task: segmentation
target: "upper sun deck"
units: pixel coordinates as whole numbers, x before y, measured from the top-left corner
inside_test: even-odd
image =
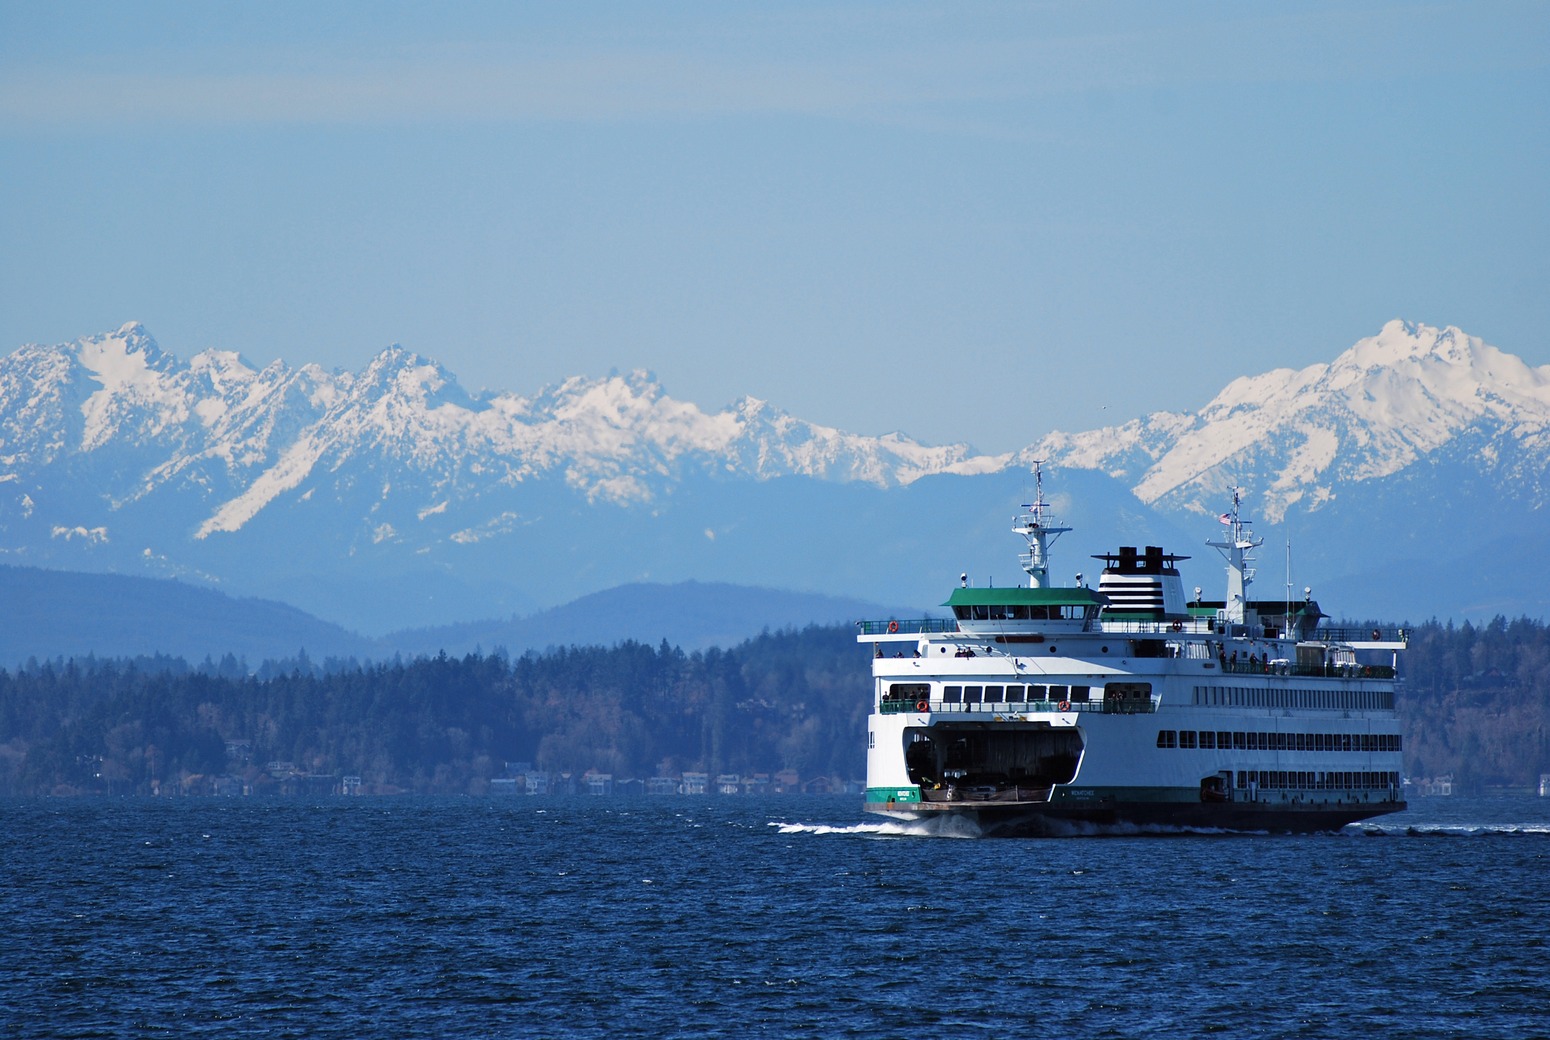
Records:
[[[1059,623],[1059,629],[1066,629],[1076,622],[1076,627],[1097,617],[1107,598],[1086,588],[1017,587],[996,588],[959,587],[944,605],[950,608],[962,631],[978,631],[981,623],[1001,623],[992,631],[1003,631],[1005,622],[1027,622],[1031,631]]]
[[[1115,636],[1183,642],[1204,642],[1223,647],[1239,641],[1348,647],[1359,650],[1403,650],[1408,642],[1404,629],[1391,626],[1368,628],[1323,626],[1316,621],[1328,619],[1315,607],[1264,615],[1252,624],[1227,624],[1216,609],[1192,606],[1188,615],[1174,618],[1146,617],[1104,609],[1104,596],[1084,588],[1011,588],[957,588],[945,605],[953,608],[954,618],[895,619],[857,622],[858,642],[907,641],[930,637],[1000,642],[1004,636],[1072,635]]]
[[[858,622],[858,640],[890,639],[899,640],[921,636],[958,634],[986,637],[1009,633],[1068,633],[1086,631],[1098,616],[1105,599],[1091,590],[1083,588],[1034,588],[1020,587],[978,588],[965,586],[955,589],[944,605],[953,611],[951,619],[930,618],[920,619]]]

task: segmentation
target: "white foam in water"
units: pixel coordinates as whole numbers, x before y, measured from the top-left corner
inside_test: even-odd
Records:
[[[914,821],[893,820],[841,825],[770,822],[781,834],[853,835],[875,837],[977,838],[981,836],[979,829],[969,820],[959,817],[948,817]]]
[[[957,815],[945,815],[924,820],[910,821],[889,820],[885,822],[836,825],[773,822],[769,824],[783,834],[806,833],[824,835],[836,834],[881,837],[912,837],[974,839],[983,837],[984,833],[973,821]],[[1097,837],[1163,835],[1219,835],[1262,832],[1237,832],[1213,828],[1160,825],[1102,824],[1074,821],[1051,821],[1047,837]]]
[[[1523,824],[1519,825],[1499,823],[1407,824],[1401,821],[1381,824],[1367,823],[1348,827],[1345,832],[1371,836],[1467,837],[1501,835],[1544,836],[1550,835],[1550,826],[1542,824]]]

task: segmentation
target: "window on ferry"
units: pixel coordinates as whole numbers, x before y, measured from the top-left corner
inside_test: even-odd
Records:
[[[1179,748],[1192,749],[1196,746],[1196,731],[1179,731]]]
[[[1006,701],[1010,703],[1015,702],[1020,703],[1024,701],[1024,687],[1021,685],[1008,685],[1006,688]]]
[[[926,683],[896,683],[890,685],[890,693],[891,699],[913,703],[920,700],[929,699],[930,685]]]
[[[1090,697],[1090,686],[1074,685],[1070,687],[1070,694],[1069,699],[1073,702],[1087,702]]]
[[[999,703],[1003,702],[1004,696],[1004,688],[1001,686],[986,686],[984,690],[984,700],[988,703]]]
[[[1028,620],[1029,608],[1025,605],[1019,604],[1011,608],[1011,616],[1013,620]]]
[[[1112,697],[1119,697],[1137,699],[1150,697],[1152,687],[1150,683],[1120,683],[1108,683],[1105,688],[1107,694]]]
[[[1048,687],[1048,699],[1052,701],[1061,701],[1070,699],[1068,698],[1069,687],[1062,685],[1052,685]]]
[[[1047,688],[1041,685],[1031,685],[1027,687],[1029,700],[1043,700],[1047,699]]]
[[[972,607],[973,615],[973,620],[989,620],[989,607],[982,605],[977,605]]]
[[[946,685],[943,690],[943,701],[949,703],[958,703],[962,700],[963,687],[959,685]]]
[[[1216,735],[1214,731],[1200,731],[1199,736],[1199,748],[1210,750],[1215,749],[1216,745],[1215,739]]]
[[[964,686],[964,699],[965,703],[980,703],[983,687],[975,685],[976,686]]]
[[[1160,730],[1157,739],[1157,748],[1173,748],[1177,746],[1177,735],[1176,731],[1168,730]]]
[[[1232,749],[1234,745],[1233,733],[1225,731],[1218,731],[1216,735],[1217,743],[1217,747],[1223,749]]]

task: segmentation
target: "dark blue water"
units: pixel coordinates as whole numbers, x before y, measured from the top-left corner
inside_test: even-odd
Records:
[[[706,1037],[1525,1037],[1550,1035],[1550,798],[1424,801],[1380,826],[1315,837],[1181,835],[990,841],[924,836],[862,818],[854,798],[277,802],[251,801],[58,801],[0,804],[0,1037]]]

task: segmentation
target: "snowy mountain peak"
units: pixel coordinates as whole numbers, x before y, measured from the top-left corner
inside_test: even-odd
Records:
[[[1329,378],[1333,385],[1349,385],[1381,372],[1410,377],[1440,368],[1466,372],[1472,369],[1484,344],[1454,327],[1438,328],[1396,320],[1390,322],[1375,336],[1362,339],[1344,352],[1328,366]]]
[[[1228,486],[1248,486],[1261,495],[1267,519],[1278,522],[1293,506],[1317,510],[1336,496],[1341,482],[1388,478],[1420,460],[1466,442],[1475,444],[1481,466],[1516,465],[1523,447],[1534,453],[1550,447],[1550,365],[1537,370],[1459,330],[1392,320],[1377,335],[1357,342],[1330,364],[1279,370],[1235,380],[1195,416],[1161,413],[1117,427],[1076,435],[1052,434],[1029,451],[1072,465],[1103,470],[1131,482],[1141,500],[1210,515]],[[1527,494],[1550,495],[1543,470],[1528,474]]]
[[[436,362],[395,344],[375,356],[357,378],[357,384],[363,391],[373,388],[382,390],[395,389],[415,395],[438,392],[457,382],[455,377]]]
[[[91,371],[107,375],[109,381],[130,370],[158,368],[176,360],[162,353],[155,340],[138,321],[124,324],[114,333],[98,335],[84,339],[75,344],[73,352],[82,365]]]
[[[118,330],[109,337],[98,337],[102,338],[115,338],[137,349],[146,344],[155,349],[155,341],[143,324],[138,321],[128,321],[121,325]]]

